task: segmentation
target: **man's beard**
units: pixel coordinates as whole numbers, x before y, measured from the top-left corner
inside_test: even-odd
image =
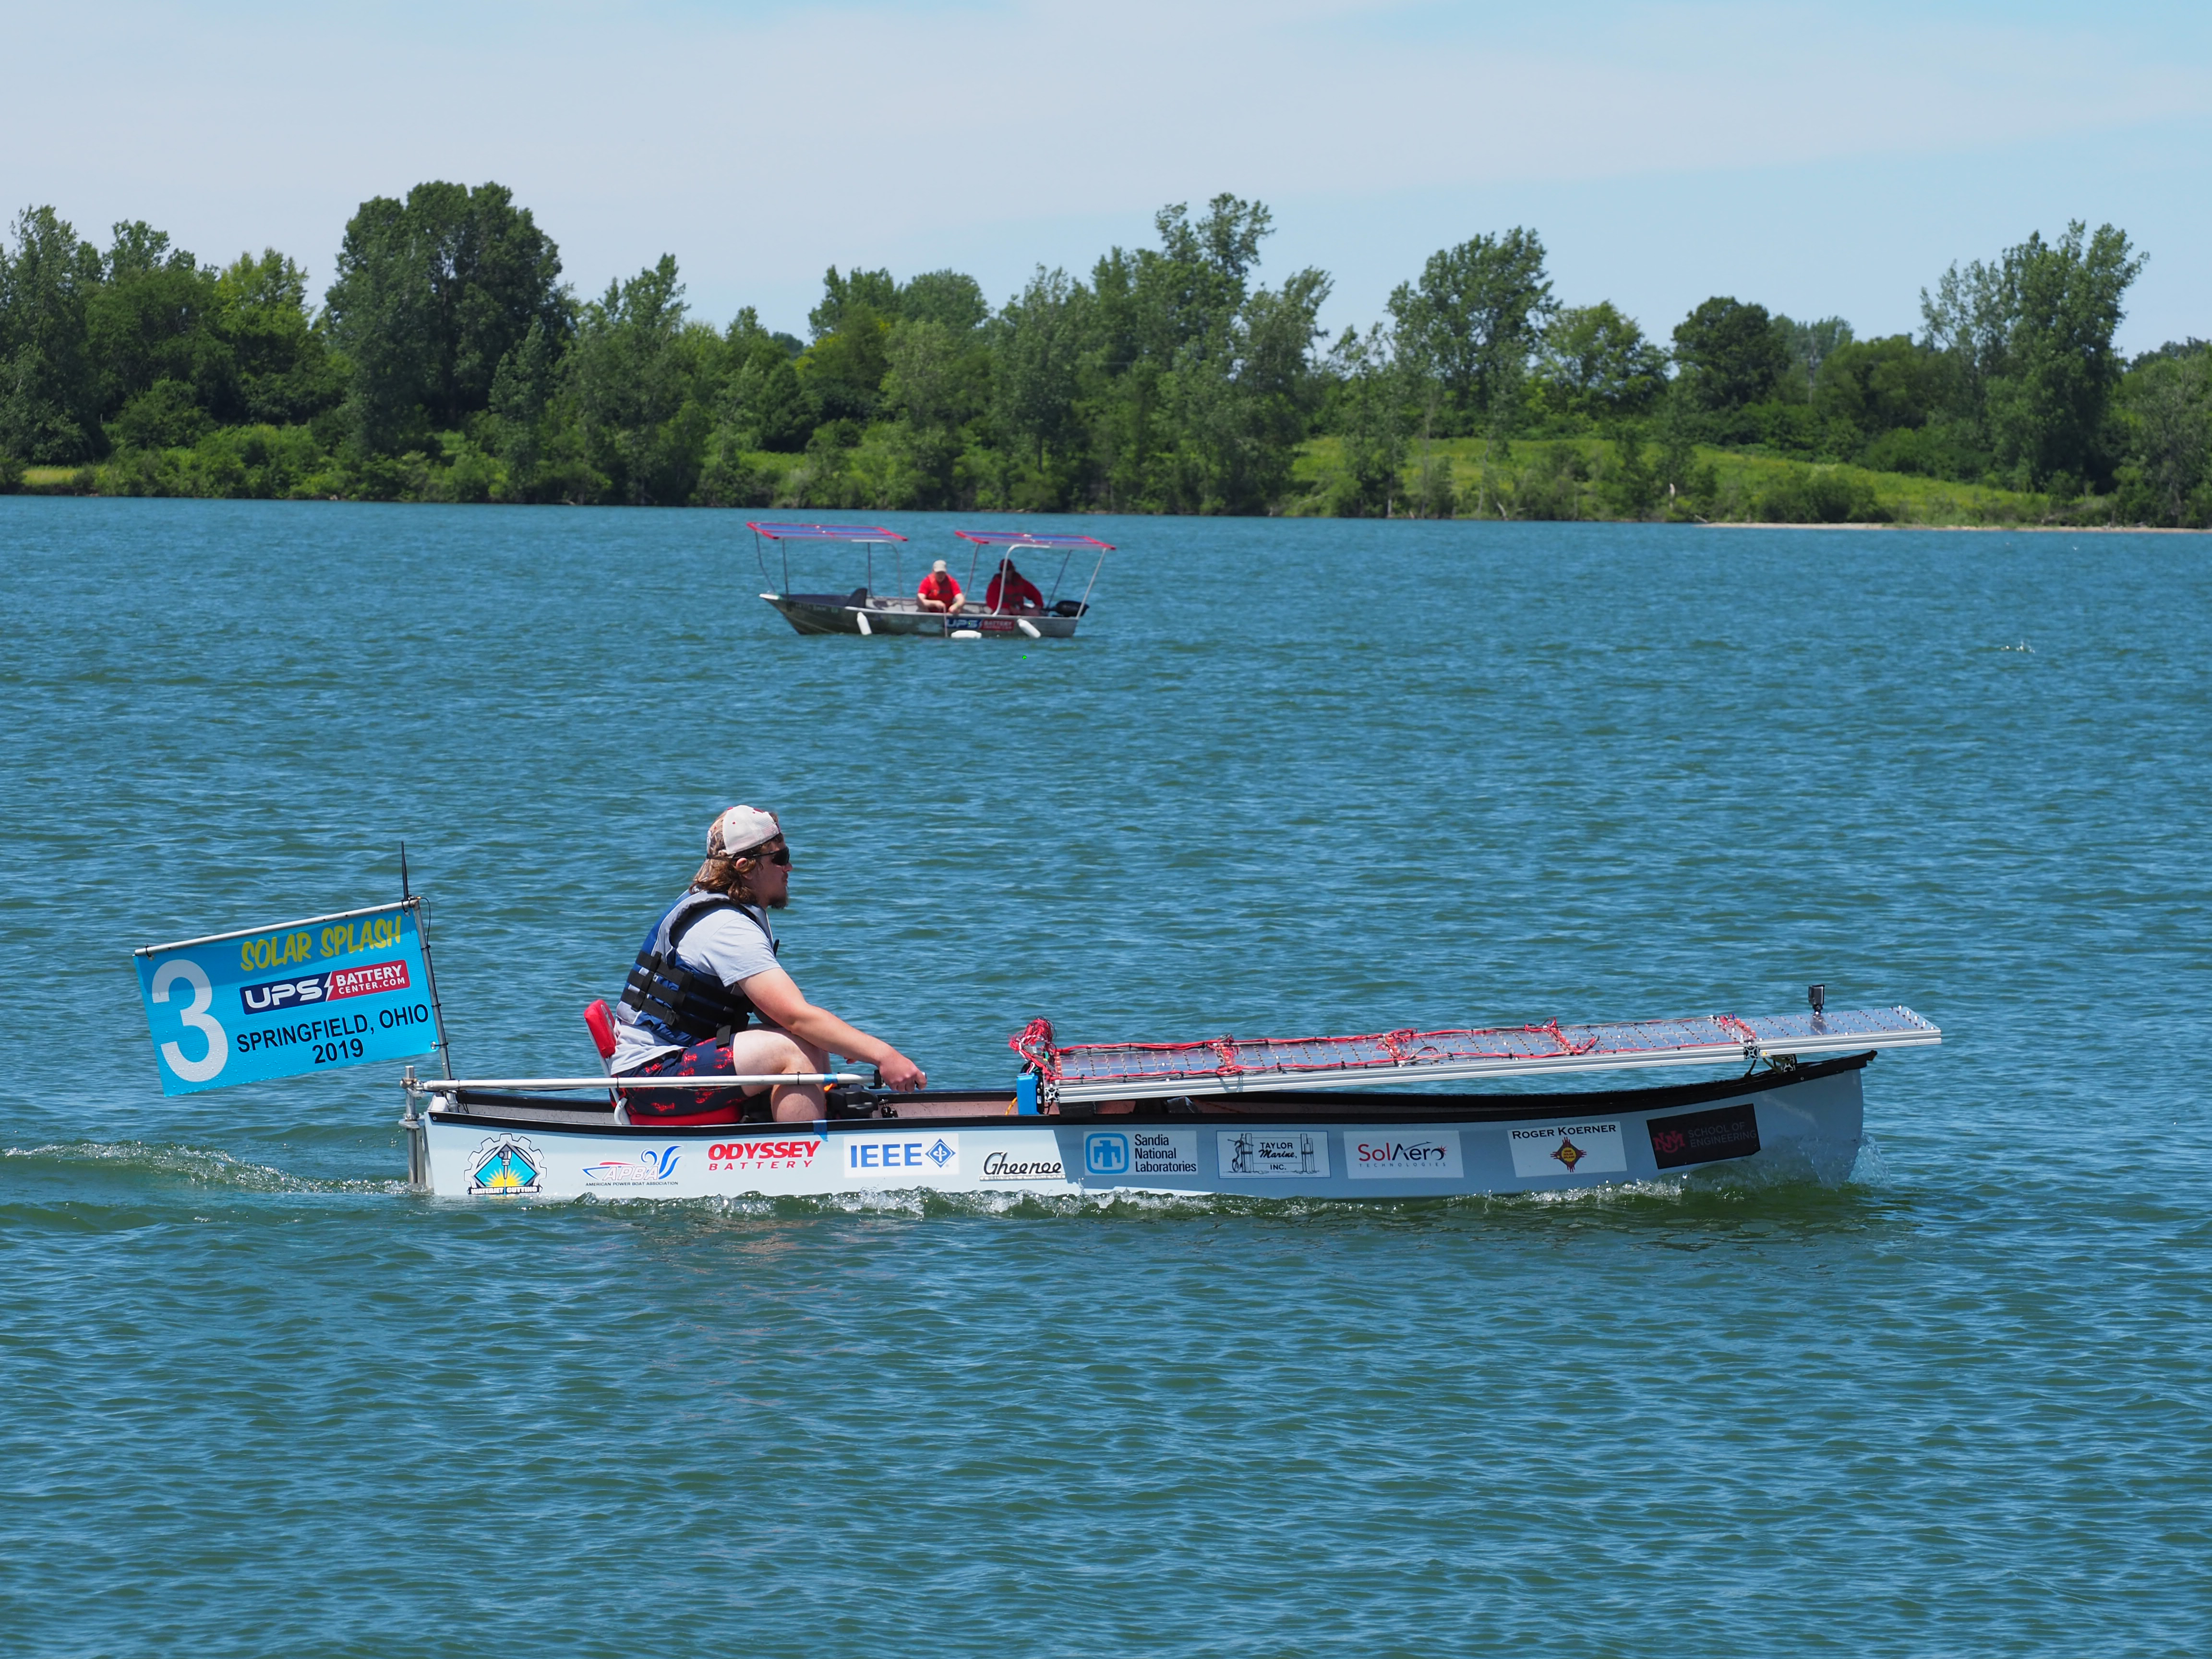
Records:
[[[771,899],[762,902],[765,908],[779,910],[787,908],[789,896],[787,889]]]

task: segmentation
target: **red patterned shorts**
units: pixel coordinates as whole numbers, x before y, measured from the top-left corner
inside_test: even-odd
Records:
[[[749,1098],[741,1089],[706,1087],[691,1091],[668,1089],[623,1091],[632,1121],[676,1126],[718,1124],[769,1119],[768,1090]],[[623,1073],[624,1077],[706,1077],[734,1072],[731,1051],[713,1038],[676,1052],[668,1053]]]

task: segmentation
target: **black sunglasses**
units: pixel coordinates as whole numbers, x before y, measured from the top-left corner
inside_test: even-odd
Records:
[[[789,866],[792,861],[790,852],[787,845],[778,847],[772,851],[757,851],[750,854],[739,855],[752,857],[784,867]]]

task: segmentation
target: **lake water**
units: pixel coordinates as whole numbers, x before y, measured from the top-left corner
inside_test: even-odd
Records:
[[[763,604],[750,536],[731,514],[0,500],[0,973],[10,992],[0,1096],[0,1649],[42,1655],[201,1654],[2189,1654],[2212,1638],[2212,1170],[2206,1108],[2212,581],[2203,538],[1152,520],[1069,521],[1115,543],[1080,640],[1049,645],[798,638]],[[1009,1080],[1008,1034],[1044,1012],[1068,1041],[1792,1009],[1818,980],[1838,1007],[1904,1001],[1945,1026],[1945,1048],[1882,1059],[1867,1073],[1869,1146],[1842,1189],[1699,1182],[1561,1199],[1398,1204],[463,1206],[408,1195],[391,1066],[164,1101],[135,990],[133,946],[396,897],[402,838],[432,927],[456,1063],[479,1076],[590,1067],[580,1005],[615,991],[642,929],[686,881],[713,814],[739,799],[781,811],[799,862],[785,957],[804,988],[957,1085]],[[915,556],[952,556],[951,520],[910,517]]]

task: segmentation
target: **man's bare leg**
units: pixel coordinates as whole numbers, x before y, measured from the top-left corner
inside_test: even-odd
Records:
[[[731,1044],[732,1071],[738,1075],[800,1074],[827,1072],[829,1055],[776,1027],[762,1027],[732,1034]],[[756,1097],[764,1086],[770,1091],[771,1115],[778,1121],[811,1121],[826,1118],[826,1092],[820,1085],[793,1083],[753,1086],[744,1091]]]

